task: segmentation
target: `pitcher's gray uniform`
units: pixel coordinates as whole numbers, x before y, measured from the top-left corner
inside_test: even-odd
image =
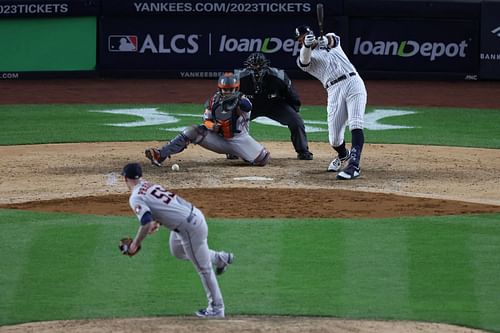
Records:
[[[219,91],[206,101],[203,119],[203,125],[194,125],[187,128],[160,149],[152,148],[146,149],[145,154],[153,165],[160,166],[163,161],[173,155],[181,152],[191,143],[197,144],[216,153],[234,155],[253,165],[262,166],[267,164],[270,158],[270,153],[249,134],[249,125],[252,103],[239,90],[240,83],[239,78],[231,73],[227,73],[218,80]]]
[[[340,42],[340,37],[332,33],[328,33],[317,41],[312,30],[306,26],[301,26],[296,29],[296,36],[302,45],[297,62],[299,68],[317,78],[328,92],[327,117],[330,145],[338,152],[338,156],[330,164],[327,171],[340,171],[343,161],[349,160],[349,165],[337,175],[337,179],[352,179],[358,177],[360,172],[359,165],[361,153],[364,142],[363,130],[365,109],[367,100],[367,92],[363,81],[341,47]],[[344,135],[347,123],[352,134],[352,148],[350,153],[345,147]]]
[[[199,310],[196,314],[201,317],[224,317],[224,303],[213,266],[217,268],[217,273],[221,274],[233,260],[233,254],[221,251],[219,252],[209,249],[207,240],[208,234],[208,227],[203,213],[191,203],[174,193],[165,189],[161,185],[150,183],[141,179],[142,171],[136,173],[141,175],[127,174],[126,168],[140,169],[137,163],[126,165],[123,173],[126,178],[131,177],[138,179],[131,181],[131,194],[128,202],[141,224],[134,241],[138,246],[151,230],[151,226],[154,221],[171,230],[169,242],[171,254],[179,259],[190,260],[195,267],[201,279],[208,301],[208,305],[206,309]]]

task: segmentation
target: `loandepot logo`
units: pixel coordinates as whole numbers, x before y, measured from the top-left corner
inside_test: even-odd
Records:
[[[134,108],[132,109],[120,109],[98,110],[92,110],[89,112],[95,112],[115,114],[120,114],[138,117],[138,120],[132,122],[118,123],[110,123],[104,125],[119,127],[135,127],[157,125],[163,125],[167,124],[172,126],[161,129],[170,132],[181,132],[186,126],[179,126],[180,119],[187,117],[200,119],[200,114],[189,114],[160,112],[157,108]],[[417,113],[414,111],[409,111],[386,109],[375,109],[374,111],[366,114],[364,127],[369,130],[387,130],[413,128],[412,126],[396,125],[382,124],[381,120],[385,118],[407,115]],[[317,121],[304,119],[305,126],[308,133],[321,132],[328,132],[327,121]],[[260,124],[279,127],[286,127],[266,117],[260,117],[252,121]]]
[[[287,53],[291,53],[294,57],[300,52],[300,48],[297,42],[291,38],[282,40],[282,39],[275,37],[253,38],[232,38],[227,35],[222,35],[218,44],[218,51],[222,53],[225,52],[251,52],[274,53],[279,51],[283,51]]]
[[[412,57],[418,55],[429,58],[432,62],[437,58],[444,56],[451,58],[458,57],[463,58],[467,57],[465,51],[468,46],[467,42],[464,40],[458,43],[430,42],[425,42],[421,43],[412,40],[404,41],[371,41],[363,40],[358,36],[355,41],[354,49],[353,53],[356,55],[370,55],[389,56]]]

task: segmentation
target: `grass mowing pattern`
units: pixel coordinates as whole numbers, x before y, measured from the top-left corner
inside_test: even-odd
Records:
[[[0,105],[0,117],[2,121],[2,130],[0,134],[0,145],[81,142],[120,141],[166,141],[178,134],[180,128],[201,123],[203,106],[196,104],[169,104],[166,105]],[[368,143],[393,143],[439,145],[470,147],[500,148],[500,137],[498,133],[498,124],[500,124],[500,110],[444,108],[405,108],[396,109],[418,111],[414,114],[384,118],[379,123],[394,125],[412,126],[412,128],[378,131],[366,129],[365,134]],[[179,120],[174,123],[137,127],[115,127],[107,124],[141,121],[142,117],[130,115],[88,112],[94,110],[127,109],[125,108],[157,108],[159,112],[168,113]],[[325,106],[308,106],[302,108],[301,114],[307,125],[323,129],[325,131],[308,133],[309,141],[328,142]],[[289,141],[290,134],[288,128],[261,124],[254,121],[251,124],[251,133],[257,140]],[[346,130],[346,140],[350,142],[350,133]],[[368,108],[367,113],[373,112],[373,108]],[[175,130],[165,131],[170,128]],[[184,116],[188,114],[196,116]]]
[[[228,315],[240,314],[333,316],[337,317],[437,321],[486,329],[500,332],[500,235],[499,214],[438,217],[425,217],[369,220],[319,219],[210,220],[209,243],[213,249],[223,249],[236,252],[235,264],[219,280],[225,300]],[[138,224],[134,218],[0,210],[1,239],[0,266],[0,325],[43,320],[170,315],[190,315],[205,304],[204,294],[198,277],[190,263],[175,259],[167,252],[168,232],[163,231],[147,239],[140,254],[133,258],[124,257],[116,250],[120,236],[134,234]]]

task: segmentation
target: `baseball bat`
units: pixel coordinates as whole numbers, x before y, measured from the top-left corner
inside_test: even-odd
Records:
[[[320,37],[324,36],[323,35],[323,31],[324,13],[324,8],[322,3],[318,3],[316,7],[317,17],[318,24],[319,28]]]

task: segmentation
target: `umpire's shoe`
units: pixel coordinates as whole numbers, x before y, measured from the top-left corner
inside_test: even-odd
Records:
[[[232,264],[234,260],[234,254],[232,253],[227,253],[227,259],[226,263],[222,266],[221,267],[217,267],[215,271],[216,275],[220,275],[224,273],[227,270],[228,266]]]
[[[149,148],[145,150],[145,156],[151,161],[152,165],[159,167],[161,167],[161,163],[165,160],[161,158],[161,156],[159,150],[155,148]]]
[[[297,159],[302,160],[313,160],[313,154],[311,152],[307,151],[296,154],[298,155],[297,156]]]
[[[343,157],[338,156],[333,160],[332,160],[327,169],[328,172],[338,172],[341,168],[343,163],[349,159],[350,157],[350,152],[351,151],[347,150],[347,154]]]

